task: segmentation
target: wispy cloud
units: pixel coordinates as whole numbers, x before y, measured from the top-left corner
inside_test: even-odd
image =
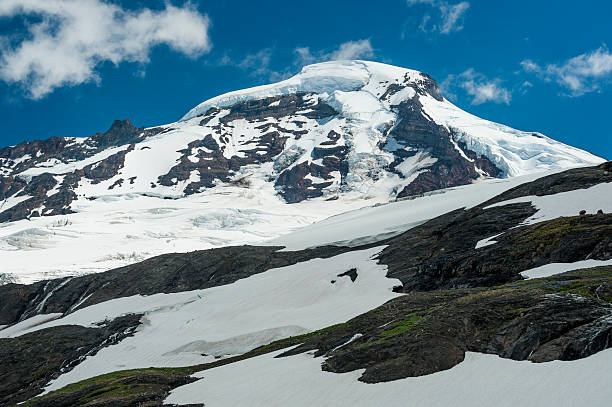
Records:
[[[329,55],[329,60],[348,60],[357,59],[370,58],[374,56],[374,50],[369,39],[364,39],[357,41],[350,41],[343,43],[335,50]]]
[[[225,54],[214,63],[218,66],[233,66],[245,72],[249,75],[257,78],[272,81],[277,81],[288,78],[304,66],[315,63],[336,60],[342,60],[370,58],[374,56],[374,50],[369,39],[343,42],[335,48],[330,50],[313,50],[309,47],[296,47],[293,51],[293,59],[288,67],[286,63],[282,70],[274,69],[274,57],[277,51],[274,47],[268,47],[239,58],[232,57],[227,54]]]
[[[457,92],[463,92],[471,98],[471,104],[477,105],[489,102],[509,104],[512,97],[512,92],[503,86],[503,82],[500,78],[490,79],[483,74],[477,72],[473,69],[469,69],[458,75],[450,75],[441,83],[441,87],[445,95],[452,99],[457,99]]]
[[[374,55],[374,50],[369,39],[364,39],[356,41],[350,41],[340,44],[335,50],[319,50],[313,51],[308,47],[299,47],[294,50],[296,58],[295,63],[298,65],[305,65],[313,63],[334,60],[346,60],[372,58]]]
[[[524,71],[530,73],[535,73],[540,77],[547,81],[554,81],[566,89],[569,95],[574,97],[583,95],[586,93],[600,91],[602,86],[612,81],[612,55],[606,47],[602,46],[596,50],[576,56],[566,61],[562,64],[550,64],[543,66],[531,60],[524,60],[520,63]]]
[[[276,70],[271,67],[275,49],[271,47],[268,47],[253,53],[248,54],[240,60],[234,61],[230,59],[228,65],[232,65],[246,72],[251,76],[270,81],[277,81],[288,78],[291,74],[290,69],[286,68],[283,70]]]
[[[419,27],[419,29],[425,32],[438,32],[444,34],[448,34],[463,29],[463,24],[464,16],[470,5],[466,0],[455,4],[451,4],[445,0],[407,0],[408,6],[423,5],[429,6],[437,10],[437,16],[433,17],[429,14],[425,14]]]
[[[15,45],[5,38],[0,38],[0,79],[8,83],[21,84],[30,98],[39,99],[61,86],[72,86],[88,82],[99,82],[101,79],[97,70],[102,63],[107,61],[117,65],[124,62],[148,63],[151,49],[163,43],[175,51],[190,57],[197,57],[209,51],[212,46],[208,33],[210,22],[207,16],[201,14],[189,3],[181,7],[176,7],[167,2],[164,9],[157,11],[145,8],[134,11],[124,9],[117,5],[101,0],[1,0],[0,5],[0,17],[11,18],[22,16],[26,18],[29,34]]]

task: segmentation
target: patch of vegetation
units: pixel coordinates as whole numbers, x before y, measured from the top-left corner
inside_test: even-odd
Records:
[[[555,293],[564,292],[579,295],[591,299],[612,303],[612,293],[608,293],[612,288],[612,266],[601,266],[591,268],[576,270],[549,277],[525,280],[508,283],[502,286],[493,288],[494,292],[503,289],[523,289],[540,290],[550,293]]]
[[[539,285],[537,287],[549,292],[561,292],[574,294],[602,302],[612,303],[612,266],[602,266],[587,269],[583,269],[569,272],[543,279],[534,279],[533,282]]]
[[[127,406],[148,403],[161,403],[171,389],[191,382],[189,375],[194,372],[192,367],[185,368],[157,368],[129,370],[109,373],[66,386],[43,396],[32,399],[22,405],[27,406],[62,406],[85,405],[91,406],[102,405]]]
[[[412,313],[407,315],[405,319],[390,325],[391,329],[386,330],[381,333],[382,338],[389,338],[403,333],[410,330],[415,326],[423,321],[426,318],[416,313]]]
[[[569,233],[592,236],[594,237],[602,235],[610,234],[610,225],[603,223],[596,222],[599,215],[585,215],[581,216],[561,217],[545,222],[538,223],[528,227],[517,236],[519,239],[519,246],[526,245],[527,247],[535,245],[539,247],[556,247],[563,238]]]

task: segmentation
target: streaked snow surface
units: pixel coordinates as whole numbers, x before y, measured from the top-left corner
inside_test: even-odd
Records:
[[[79,200],[75,208],[78,212],[71,215],[35,218],[0,225],[0,257],[2,261],[2,272],[13,274],[20,283],[29,283],[43,279],[99,272],[137,262],[156,255],[172,252],[185,252],[215,247],[253,243],[272,238],[322,219],[327,216],[369,204],[363,198],[330,205],[324,202],[307,202],[303,204],[287,205],[272,194],[268,194],[257,188],[218,187],[204,193],[180,199],[170,200],[138,194],[125,194],[94,200]]]
[[[370,207],[386,201],[381,197],[366,198],[357,194],[349,194],[340,200],[330,201],[312,200],[290,205],[285,204],[262,184],[249,189],[230,186],[220,186],[203,193],[181,199],[169,200],[137,194],[127,194],[93,200],[78,200],[77,213],[64,216],[35,218],[0,225],[0,254],[3,264],[1,271],[15,275],[19,282],[28,283],[42,279],[99,272],[143,260],[156,255],[171,252],[185,252],[216,247],[252,243],[288,246],[292,250],[332,243],[347,243],[354,244],[374,240],[404,231],[429,219],[455,209],[475,205],[523,182],[530,181],[545,174],[540,173],[519,177],[486,180],[479,183],[435,192],[423,197]]]
[[[164,403],[173,404],[205,403],[206,407],[229,406],[293,406],[333,406],[442,407],[455,406],[486,407],[543,407],[608,406],[612,395],[610,384],[612,380],[612,349],[608,349],[587,358],[571,362],[557,361],[542,363],[504,359],[497,356],[468,352],[464,361],[451,369],[424,376],[374,384],[365,384],[357,380],[364,370],[340,374],[321,371],[322,358],[315,358],[308,353],[284,358],[274,358],[279,352],[265,355],[195,374],[202,380],[174,389]]]
[[[325,244],[356,245],[378,240],[395,235],[423,223],[428,220],[456,209],[473,207],[511,188],[555,172],[554,171],[502,179],[490,179],[479,183],[436,191],[417,198],[404,200],[360,209],[330,217],[324,220],[271,240],[265,244],[286,246],[286,250],[298,250]]]
[[[569,263],[552,263],[538,267],[526,270],[520,273],[524,277],[528,279],[537,278],[542,278],[551,276],[569,271],[578,270],[578,269],[596,267],[601,266],[612,265],[612,259],[608,260],[595,260],[591,259]]]
[[[384,248],[375,248],[347,253],[327,259],[316,259],[264,272],[228,285],[181,293],[126,297],[112,300],[79,310],[63,318],[40,324],[42,317],[35,317],[36,326],[29,320],[0,331],[0,337],[12,337],[53,326],[73,324],[93,327],[95,323],[130,313],[144,313],[143,322],[133,337],[128,337],[118,344],[101,350],[94,356],[90,356],[75,368],[51,383],[47,390],[58,389],[70,383],[117,370],[155,366],[184,366],[213,361],[215,357],[241,353],[276,340],[322,328],[345,321],[370,310],[399,295],[391,291],[394,286],[400,284],[399,280],[386,278],[387,268],[371,258]],[[353,268],[357,269],[358,277],[353,283],[349,277],[337,277],[342,273]]]

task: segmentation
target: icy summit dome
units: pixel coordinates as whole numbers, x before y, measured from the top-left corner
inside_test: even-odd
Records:
[[[295,93],[333,94],[335,91],[348,92],[359,90],[369,85],[374,85],[403,78],[415,81],[424,76],[421,72],[413,70],[375,62],[355,60],[347,60],[343,61],[331,61],[305,66],[300,73],[288,79],[272,84],[264,85],[228,93],[215,97],[204,102],[189,111],[181,120],[188,120],[204,113],[212,107],[221,108],[227,107],[240,102]]]

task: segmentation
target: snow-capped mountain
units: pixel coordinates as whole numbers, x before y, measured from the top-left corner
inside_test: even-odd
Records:
[[[33,281],[44,276],[99,271],[170,251],[181,251],[265,240],[329,216],[365,206],[489,179],[522,176],[603,162],[601,158],[533,132],[523,132],[473,116],[444,99],[434,79],[421,72],[367,61],[340,61],[306,66],[298,75],[278,83],[224,94],[198,105],[177,122],[151,128],[137,128],[127,120],[114,122],[109,131],[84,138],[53,138],[0,149],[0,249],[6,262],[5,277]]]

